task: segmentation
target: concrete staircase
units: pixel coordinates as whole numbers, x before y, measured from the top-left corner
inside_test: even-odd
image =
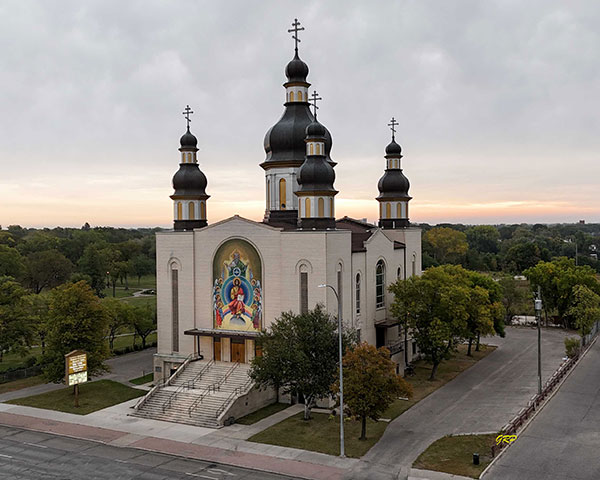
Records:
[[[132,415],[140,417],[212,428],[222,428],[220,418],[226,418],[227,408],[241,395],[247,393],[252,386],[252,381],[248,375],[249,365],[226,362],[202,361],[193,361],[184,366],[182,371],[167,385],[161,388],[157,388],[150,392],[143,402],[138,403]]]

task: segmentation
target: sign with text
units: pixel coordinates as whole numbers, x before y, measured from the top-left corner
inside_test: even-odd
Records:
[[[68,386],[76,385],[87,381],[87,353],[77,350],[65,355],[65,366],[66,374],[65,379]]]

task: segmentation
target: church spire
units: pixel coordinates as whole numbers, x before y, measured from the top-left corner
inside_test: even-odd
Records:
[[[402,151],[401,147],[395,140],[396,127],[398,123],[393,116],[391,121],[388,125],[392,133],[392,140],[385,150],[386,167],[385,172],[378,183],[378,188],[380,193],[376,200],[379,202],[379,226],[383,228],[395,229],[409,226],[408,211],[408,204],[412,197],[408,194],[410,186],[408,179],[404,175],[401,167]]]
[[[299,171],[299,179],[300,187],[296,194],[299,200],[299,214],[298,227],[305,229],[322,229],[335,228],[335,204],[334,197],[338,192],[334,189],[335,173],[333,167],[327,160],[325,150],[326,128],[316,120],[317,101],[321,100],[316,91],[312,94],[315,120],[307,126],[305,139],[306,147],[306,159]]]
[[[190,230],[207,226],[206,213],[206,201],[209,197],[205,191],[207,184],[206,177],[199,168],[197,160],[197,140],[190,130],[190,115],[194,113],[187,104],[183,113],[187,123],[186,131],[180,140],[180,148],[181,156],[179,169],[175,174],[172,181],[175,192],[169,197],[173,200],[174,214],[174,230]]]

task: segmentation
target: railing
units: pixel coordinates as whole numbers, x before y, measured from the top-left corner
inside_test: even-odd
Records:
[[[211,359],[208,363],[193,379],[188,381],[187,384],[187,388],[190,389],[194,389],[197,381],[199,381],[204,374],[209,370],[211,366],[215,363],[213,359]]]
[[[212,392],[220,391],[221,386],[231,375],[239,366],[241,362],[237,362],[231,366],[225,374],[219,381],[212,384],[207,387],[192,404],[188,409],[188,416],[192,416],[192,411],[198,407],[202,402],[204,398]],[[227,398],[226,402],[241,388],[245,388],[248,383],[252,381],[249,378],[245,383],[243,387],[237,387]],[[220,412],[216,416],[218,419]]]
[[[399,340],[385,345],[388,350],[390,351],[390,356],[394,355],[404,350],[404,340]]]
[[[188,409],[188,416],[191,416],[192,412],[198,405],[202,403],[203,399],[213,391],[214,394],[219,387],[220,389],[220,384],[218,387],[216,383],[209,385],[198,397],[190,406]]]
[[[226,409],[232,401],[233,399],[246,393],[249,388],[253,383],[253,380],[249,377],[243,385],[238,387],[232,391],[219,408],[215,414],[215,419],[218,419],[219,417]]]

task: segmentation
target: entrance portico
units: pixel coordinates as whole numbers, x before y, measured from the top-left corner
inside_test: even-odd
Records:
[[[194,348],[194,353],[204,356],[205,359],[211,359],[218,361],[240,363],[250,363],[257,354],[260,355],[260,348],[257,347],[255,340],[259,333],[255,332],[248,332],[231,330],[213,329],[200,329],[196,328],[184,332],[185,335],[191,335],[195,337]]]

